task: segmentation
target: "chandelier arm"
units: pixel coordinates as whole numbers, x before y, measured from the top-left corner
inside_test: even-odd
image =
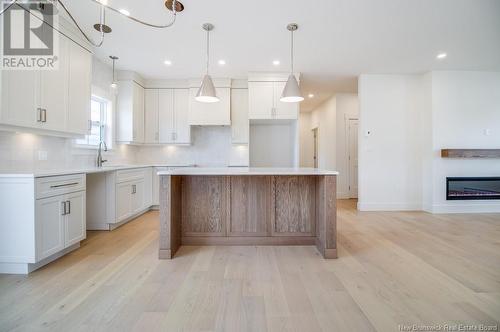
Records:
[[[57,1],[68,15],[71,20],[75,25],[80,32],[88,42],[92,44],[93,46],[98,47],[102,46],[104,39],[104,31],[101,29],[100,39],[99,42],[96,42],[85,33],[76,20],[67,8],[62,2],[61,0],[57,0]],[[101,12],[100,19],[100,25],[104,24],[104,17],[103,12]]]
[[[149,23],[135,17],[127,15],[124,14],[117,9],[105,4],[98,0],[89,0],[91,1],[105,7],[105,8],[110,10],[120,15],[133,21],[144,25],[147,26],[155,28],[165,28],[170,27],[174,24],[176,20],[176,16],[177,12],[175,8],[176,6],[177,1],[173,0],[173,5],[172,9],[173,15],[172,21],[166,24],[157,24]],[[58,0],[56,1],[60,2],[62,1]]]
[[[0,12],[0,16],[1,15],[9,9],[12,5],[16,4],[18,0],[12,0],[9,4],[4,7]]]

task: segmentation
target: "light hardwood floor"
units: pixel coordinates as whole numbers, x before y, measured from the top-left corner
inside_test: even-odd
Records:
[[[337,260],[323,260],[314,247],[221,247],[182,247],[174,260],[158,260],[158,212],[151,212],[112,232],[89,232],[88,238],[80,249],[28,276],[0,275],[0,330],[37,331],[198,331],[398,331],[398,325],[471,324],[498,325],[500,318],[500,214],[448,215],[433,215],[421,212],[363,213],[355,211],[355,201],[339,201],[338,223],[339,256]]]

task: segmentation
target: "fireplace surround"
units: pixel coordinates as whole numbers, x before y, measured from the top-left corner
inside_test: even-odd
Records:
[[[500,177],[446,177],[446,200],[488,200],[493,199],[500,200]]]

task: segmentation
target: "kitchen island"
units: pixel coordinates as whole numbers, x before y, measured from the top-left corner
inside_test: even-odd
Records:
[[[160,232],[159,255],[160,259],[169,259],[173,257],[181,245],[315,245],[324,258],[337,258],[336,233],[336,177],[339,172],[307,168],[200,168],[194,167],[158,172],[160,179]]]

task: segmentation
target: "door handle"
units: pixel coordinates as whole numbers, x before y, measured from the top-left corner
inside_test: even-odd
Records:
[[[63,215],[63,216],[67,214],[66,211],[66,205],[67,201],[63,201],[62,203],[61,201],[61,207],[62,211],[61,215]]]

